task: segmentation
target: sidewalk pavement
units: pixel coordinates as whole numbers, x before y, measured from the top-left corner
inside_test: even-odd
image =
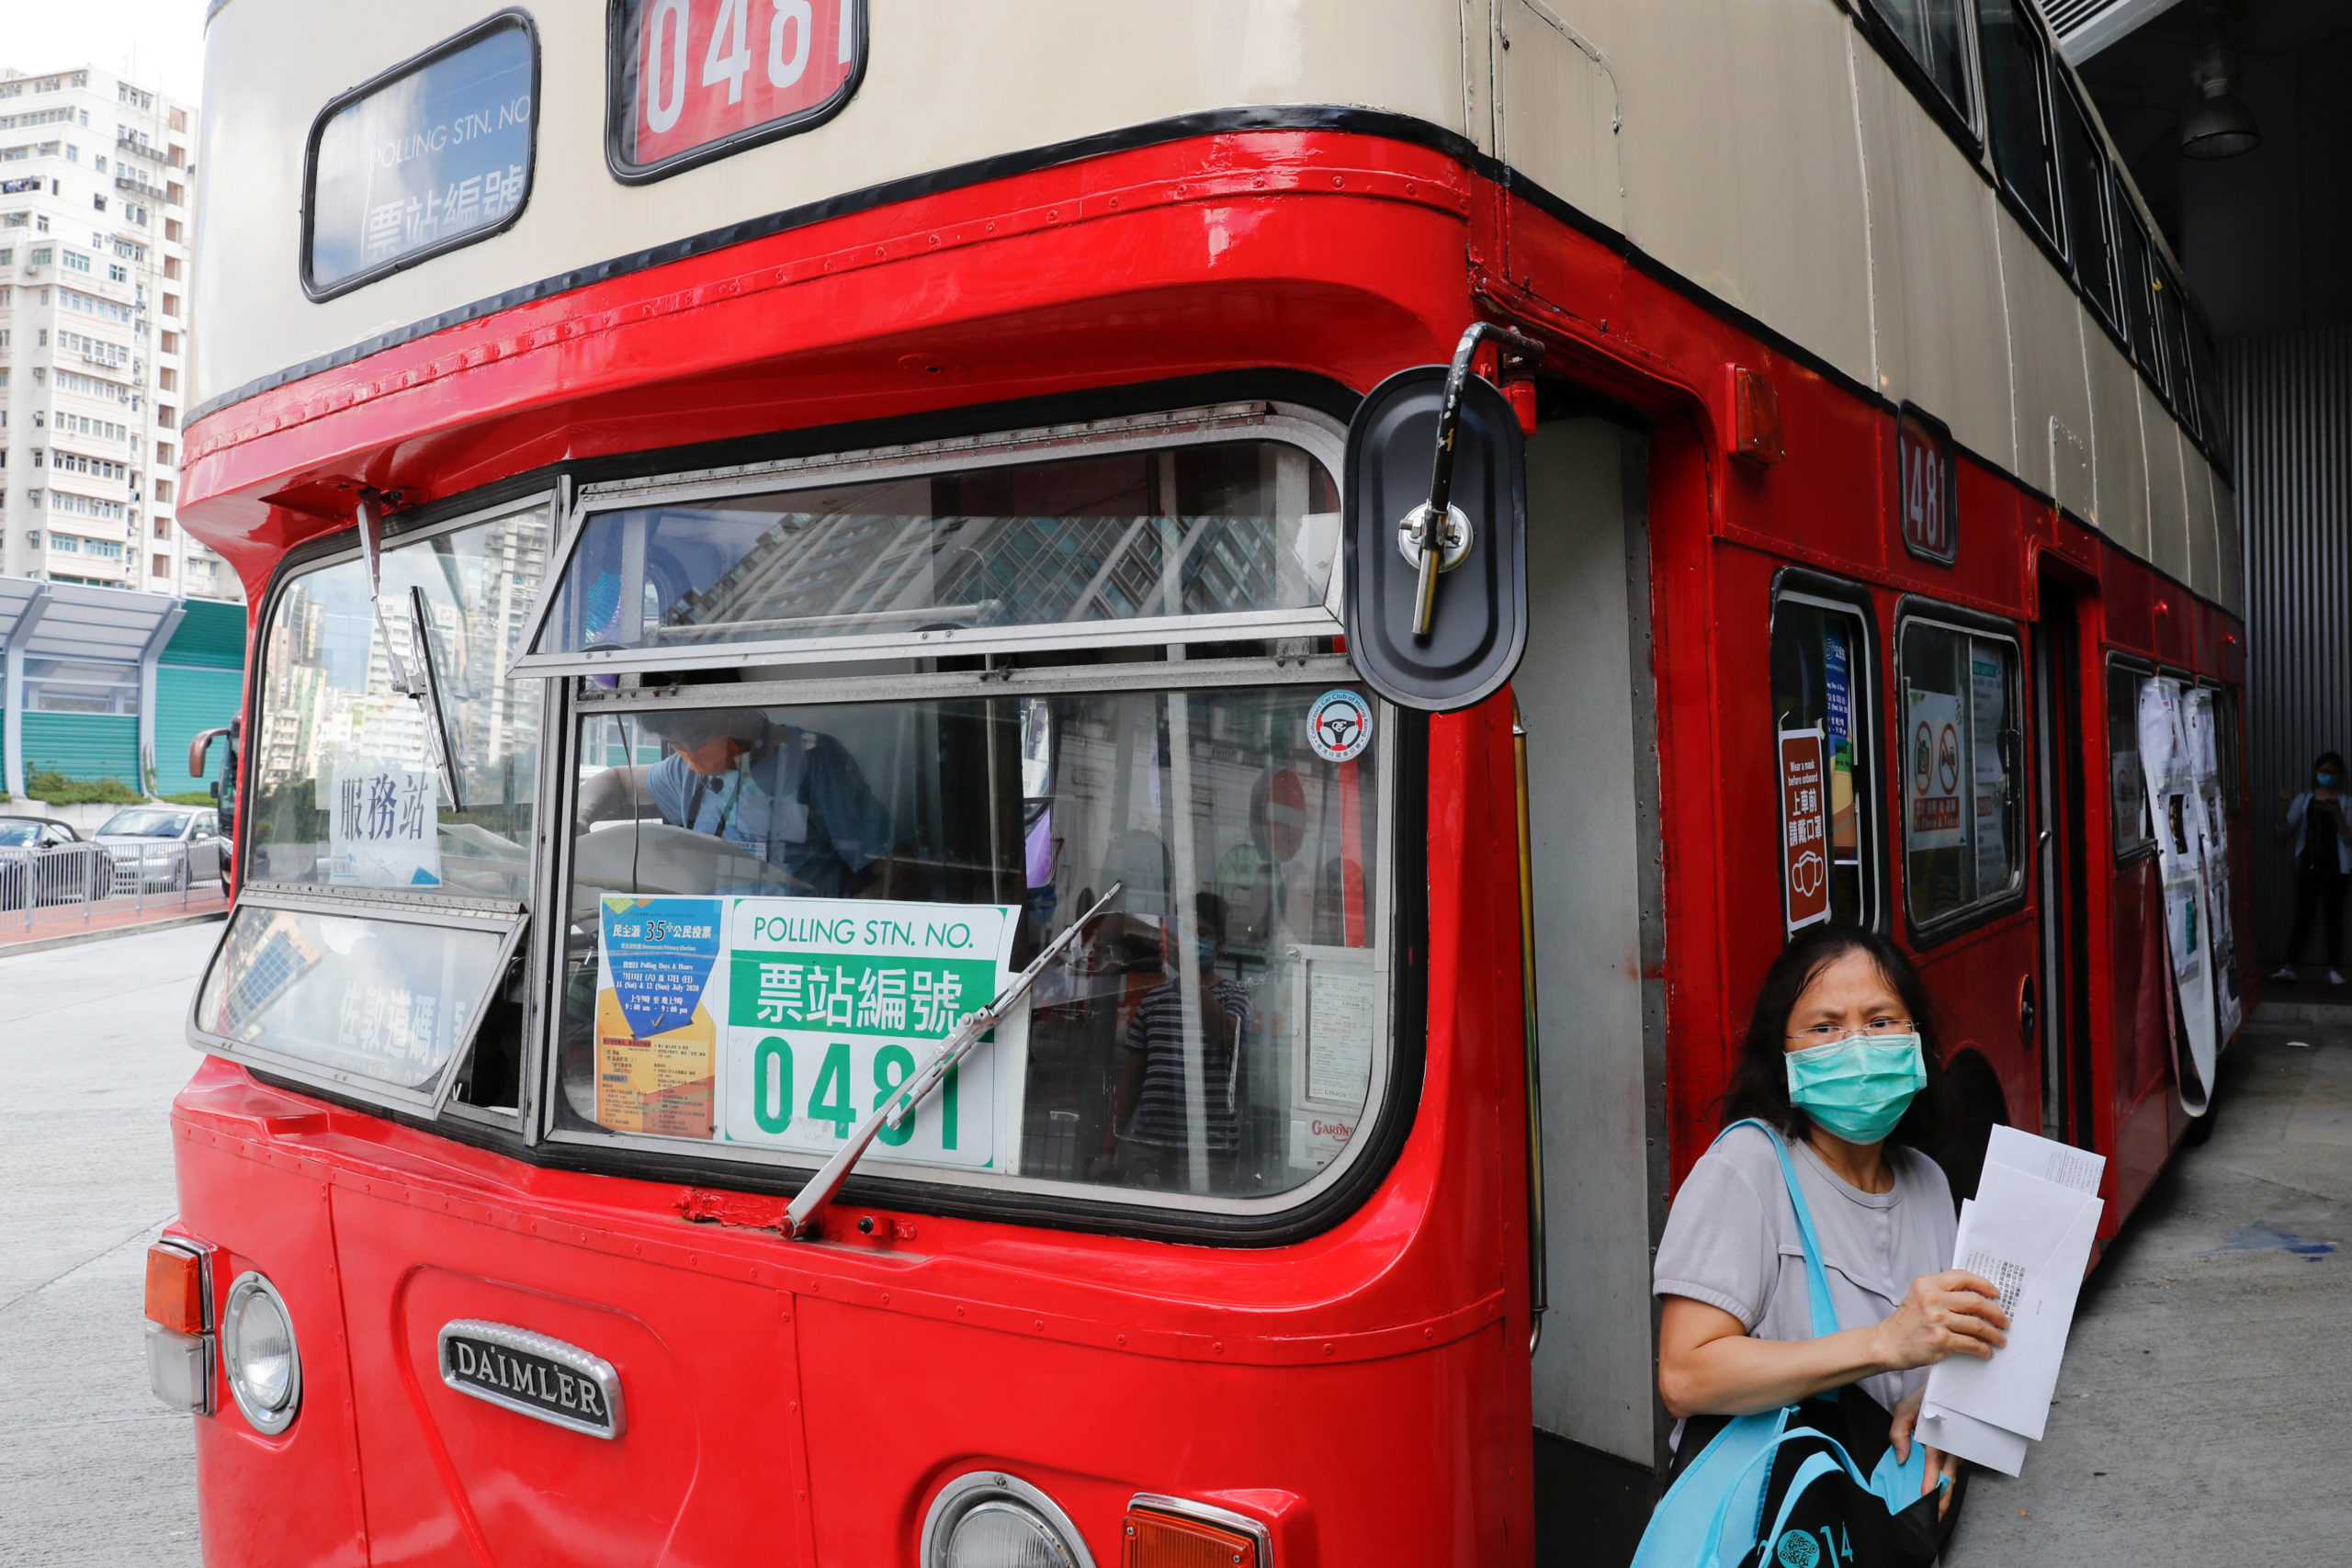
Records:
[[[189,891],[184,900],[178,895],[153,895],[142,904],[130,897],[110,898],[84,906],[66,906],[36,910],[28,925],[22,910],[0,912],[0,953],[23,954],[135,931],[158,930],[217,920],[224,916],[231,901],[219,883]]]
[[[159,932],[133,931],[68,955],[0,953],[0,1073],[9,1086],[8,1133],[0,1138],[0,1336],[11,1348],[9,1377],[0,1382],[0,1562],[29,1568],[198,1568],[193,1418],[165,1410],[149,1393],[143,1346],[144,1249],[177,1207],[168,1106],[199,1060],[184,1038],[188,998],[219,933],[196,927]]]
[[[2312,1563],[2344,1561],[2352,1534],[2352,1491],[2342,1483],[2346,1412],[2352,1398],[2352,1008],[2266,1009],[2222,1060],[2217,1121],[2210,1144],[2181,1150],[2086,1285],[2047,1430],[2018,1479],[1975,1475],[1945,1568],[2002,1568],[2062,1562],[2071,1568],[2205,1568],[2215,1562]]]

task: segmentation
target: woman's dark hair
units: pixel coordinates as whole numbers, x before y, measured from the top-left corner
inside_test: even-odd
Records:
[[[1927,1082],[1887,1141],[1924,1149],[1934,1147],[1941,1133],[1945,1086],[1940,1048],[1930,1002],[1919,974],[1905,955],[1883,936],[1860,927],[1828,925],[1808,928],[1790,942],[1765,975],[1721,1108],[1723,1126],[1751,1117],[1776,1128],[1792,1141],[1802,1141],[1811,1133],[1812,1122],[1789,1098],[1784,1060],[1789,1021],[1803,993],[1826,968],[1851,953],[1868,953],[1915,1022],[1921,1040]]]
[[[2314,761],[2312,770],[2314,774],[2332,762],[2335,770],[2339,775],[2345,771],[2345,760],[2340,754],[2331,750],[2321,753]]]

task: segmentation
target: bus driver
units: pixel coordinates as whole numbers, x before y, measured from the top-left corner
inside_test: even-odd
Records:
[[[576,829],[584,832],[593,822],[658,815],[666,823],[737,844],[786,873],[794,894],[822,897],[919,896],[903,886],[914,874],[893,852],[898,839],[888,813],[846,748],[834,737],[773,721],[757,709],[694,709],[649,716],[642,722],[673,748],[659,762],[613,767],[582,783],[578,799]]]

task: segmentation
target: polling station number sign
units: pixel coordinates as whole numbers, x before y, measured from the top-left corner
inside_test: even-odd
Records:
[[[421,60],[364,85],[329,107],[314,131],[308,181],[303,265],[304,285],[316,299],[343,292],[419,259],[497,232],[520,213],[533,172],[537,63],[534,36],[521,17],[505,14],[469,31]]]
[[[624,177],[645,177],[695,162],[713,152],[777,136],[820,122],[846,100],[859,76],[865,33],[861,0],[620,0],[612,59],[615,162]]]
[[[599,1000],[599,1122],[615,1128],[831,1154],[932,1055],[962,1019],[987,1004],[1006,983],[1017,910],[1010,907],[745,897],[606,899],[604,922],[605,990]],[[1019,1090],[994,1045],[984,1045],[949,1073],[941,1088],[896,1126],[883,1129],[866,1157],[983,1168],[994,1162],[999,1087]]]

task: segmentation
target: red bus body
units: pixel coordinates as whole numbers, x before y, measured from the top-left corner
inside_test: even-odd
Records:
[[[196,1422],[206,1560],[229,1563],[914,1563],[927,1501],[952,1474],[1004,1466],[1054,1495],[1107,1568],[1137,1492],[1194,1497],[1263,1521],[1279,1564],[1534,1563],[1539,1498],[1531,1432],[1529,1210],[1510,692],[1428,725],[1426,1050],[1409,1134],[1372,1199],[1317,1235],[1265,1247],[1183,1245],[880,1207],[836,1205],[816,1244],[783,1238],[783,1197],[541,1166],[207,1059],[174,1109],[184,1233],[214,1247],[213,1287],[265,1267],[300,1331],[305,1413],[282,1438],[250,1430],[231,1408]],[[558,466],[724,440],[1275,369],[1363,392],[1399,367],[1443,360],[1471,321],[1502,320],[1548,344],[1544,380],[1644,422],[1661,959],[1669,1179],[1706,1147],[1749,997],[1783,940],[1771,708],[1760,687],[1776,574],[1792,567],[1849,582],[1872,608],[1883,671],[1905,594],[2011,626],[2030,656],[2053,584],[2073,594],[2079,722],[2027,741],[2105,779],[2104,660],[2115,653],[2233,685],[2244,678],[2241,624],[1986,463],[1960,456],[1956,564],[1917,559],[1900,544],[1894,412],[1848,378],[1436,139],[1356,130],[1237,128],[1166,138],[894,200],[548,294],[251,393],[189,426],[187,521],[241,570],[257,607],[287,550],[343,527],[359,485],[421,504]],[[2030,874],[2021,906],[1920,954],[1952,1055],[1981,1058],[2005,1119],[2108,1154],[2110,1237],[2186,1134],[2162,999],[2163,924],[2154,865],[2109,855],[2108,791],[2091,787],[2049,842],[2080,837],[2068,908],[2052,911]],[[523,1322],[613,1358],[628,1382],[630,1440],[600,1444],[458,1397],[435,1373],[434,1330],[451,1317]],[[2057,977],[2087,1024],[2088,1125],[2043,1105],[2043,1049],[2019,1002],[2044,976],[2043,921],[2079,921],[2087,966]],[[1736,458],[1731,367],[1761,374],[1776,393],[1786,458],[1763,468]],[[1875,784],[1894,820],[1898,739],[1882,733]],[[1887,850],[1882,897],[1902,938],[1903,854]]]

